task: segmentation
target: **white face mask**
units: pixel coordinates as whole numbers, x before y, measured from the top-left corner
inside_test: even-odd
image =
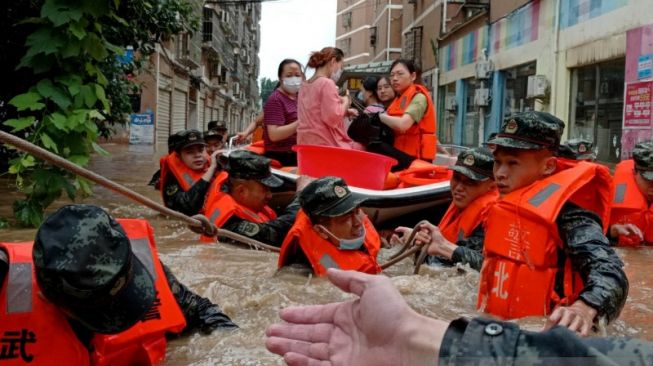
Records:
[[[332,73],[330,78],[335,82],[337,83],[341,76],[344,70],[340,69],[339,70],[333,73]]]
[[[296,77],[290,77],[284,78],[282,82],[282,86],[284,90],[291,94],[296,94],[299,90],[301,86],[302,82],[302,77],[298,77],[294,76]]]

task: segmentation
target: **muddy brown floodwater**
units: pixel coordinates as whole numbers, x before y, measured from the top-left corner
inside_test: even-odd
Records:
[[[228,315],[240,326],[239,330],[231,332],[217,331],[207,337],[196,333],[169,342],[166,365],[284,365],[280,358],[267,352],[264,347],[264,330],[269,324],[278,321],[278,310],[288,305],[325,303],[349,298],[322,279],[312,278],[297,272],[276,272],[277,254],[245,249],[223,244],[204,244],[181,223],[166,218],[102,187],[94,186],[92,196],[82,201],[104,207],[115,217],[143,218],[149,220],[154,228],[158,246],[163,262],[169,265],[178,278],[196,292],[219,304]],[[387,272],[411,306],[422,314],[448,320],[461,316],[475,316],[476,290],[479,275],[473,271],[423,268],[419,275],[411,275],[410,261],[404,261]],[[626,335],[653,340],[653,276],[651,272],[653,260],[653,249],[618,249],[625,263],[630,282],[630,292],[627,304],[619,319],[602,332],[609,335]],[[159,193],[146,184],[158,166],[158,156],[149,149],[116,144],[105,144],[105,148],[112,154],[107,157],[95,156],[89,168],[155,200],[160,201]],[[0,179],[0,217],[10,217],[12,200],[17,196],[7,179]],[[12,229],[0,231],[0,241],[31,241],[36,230]],[[539,329],[544,323],[542,318],[522,320],[523,325],[531,329]],[[52,208],[70,203],[62,198]],[[389,256],[389,251],[381,250],[382,261]]]

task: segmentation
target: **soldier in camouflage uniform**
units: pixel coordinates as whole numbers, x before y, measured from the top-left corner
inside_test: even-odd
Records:
[[[64,310],[75,333],[82,344],[88,346],[96,333],[113,334],[126,330],[143,318],[145,313],[153,308],[153,303],[160,293],[155,293],[153,271],[157,264],[142,260],[147,257],[137,255],[134,243],[127,236],[123,227],[101,208],[91,205],[72,205],[63,207],[46,218],[36,234],[33,250],[34,269],[41,293],[50,301]],[[179,282],[168,268],[162,264],[167,284],[186,321],[185,331],[200,330],[207,335],[216,329],[234,329],[238,327],[209,299],[201,297]],[[0,248],[0,288],[4,287],[9,264],[7,254]],[[121,276],[128,279],[122,283]],[[4,315],[0,314],[0,324]],[[158,257],[150,260],[159,261]]]
[[[196,215],[201,209],[210,186],[213,179],[219,170],[218,162],[214,155],[209,159],[208,168],[204,167],[205,171],[201,178],[194,182],[188,190],[184,191],[182,187],[173,174],[168,173],[163,184],[163,199],[166,207],[188,215]],[[175,141],[173,146],[174,152],[181,158],[182,154],[193,149],[197,149],[197,146],[205,147],[206,145],[201,132],[192,129],[178,132],[172,140]],[[208,160],[208,154],[204,153],[204,160]]]
[[[603,233],[602,220],[597,213],[584,209],[568,200],[562,206],[555,219],[561,246],[557,252],[558,274],[555,278],[555,293],[563,296],[567,292],[563,288],[565,281],[563,276],[566,258],[570,259],[572,271],[580,275],[584,286],[575,302],[570,306],[558,306],[549,317],[549,323],[566,326],[585,335],[597,319],[604,316],[609,322],[617,318],[626,300],[628,289],[628,281],[623,270],[623,264]],[[494,175],[496,183],[503,200],[511,193],[524,187],[528,187],[549,176],[553,177],[558,174],[554,154],[558,147],[564,126],[563,122],[551,114],[540,112],[527,112],[514,115],[505,119],[498,134],[487,142],[494,154]],[[488,260],[488,247],[494,239],[503,244],[504,237],[489,237],[492,227],[486,224],[485,258],[484,267]],[[524,197],[521,205],[532,204],[528,197]],[[609,186],[609,182],[603,184],[603,180],[592,180],[593,183]],[[496,212],[492,209],[488,215],[488,220]],[[598,185],[589,188],[599,190]]]
[[[559,326],[543,332],[520,331],[518,324],[482,318],[460,319],[449,322],[420,315],[408,306],[388,277],[355,272],[330,269],[328,273],[329,280],[343,291],[355,294],[358,298],[344,302],[282,309],[279,316],[286,323],[271,325],[266,331],[266,347],[272,352],[283,356],[287,365],[363,365],[388,366],[476,365],[651,365],[653,361],[653,343],[632,338],[581,338],[567,329]]]
[[[222,121],[212,121],[208,123],[208,130],[204,132],[204,139],[207,144],[207,152],[210,154],[225,147],[227,132],[226,124]]]
[[[571,139],[561,143],[558,149],[557,156],[561,158],[578,161],[590,161],[592,162],[596,160],[596,154],[594,153],[593,144],[591,141],[580,138],[575,139]]]
[[[489,207],[498,197],[493,177],[493,167],[494,161],[491,150],[480,147],[461,152],[458,157],[455,165],[449,168],[454,171],[451,181],[451,187],[453,202],[445,214],[437,229],[430,223],[423,226],[433,233],[428,251],[430,255],[426,258],[426,262],[431,265],[452,265],[456,263],[469,264],[472,269],[480,270],[483,262],[482,248],[485,237],[485,231],[483,227],[483,218]]]
[[[222,228],[274,246],[280,246],[283,240],[294,221],[300,206],[296,196],[278,217],[264,222],[257,222],[241,217],[232,210],[226,209],[221,205],[225,201],[223,195],[229,195],[235,203],[255,213],[265,210],[272,210],[266,206],[272,197],[271,188],[276,188],[282,185],[283,181],[271,173],[270,166],[271,160],[265,157],[246,150],[236,150],[229,155],[225,169],[229,175],[229,179],[221,188],[220,194],[214,198],[214,192],[210,192],[204,209],[205,215],[217,226]],[[303,188],[299,183],[297,189]]]

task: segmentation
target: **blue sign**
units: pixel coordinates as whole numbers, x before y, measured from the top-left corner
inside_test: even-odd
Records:
[[[129,138],[130,144],[154,144],[154,114],[152,113],[129,114],[130,124],[130,129]]]
[[[638,80],[647,79],[653,77],[653,54],[643,55],[639,56],[638,61]]]
[[[134,51],[132,46],[127,46],[124,55],[117,55],[116,58],[120,63],[124,64],[128,64],[132,62],[134,55]]]

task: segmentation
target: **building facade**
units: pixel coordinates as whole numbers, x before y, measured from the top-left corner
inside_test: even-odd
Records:
[[[136,78],[142,86],[140,108],[142,113],[153,113],[155,117],[155,140],[158,148],[165,148],[168,136],[181,130],[192,128],[206,131],[208,122],[214,120],[226,122],[230,135],[244,129],[260,110],[260,99],[258,86],[260,35],[259,23],[261,15],[261,5],[256,3],[222,5],[197,2],[197,15],[201,22],[200,29],[192,34],[180,34],[165,42],[150,56],[148,69]]]
[[[653,17],[648,0],[469,0],[464,2],[439,0],[404,0],[396,12],[401,21],[402,57],[413,59],[421,65],[426,86],[431,89],[438,111],[438,137],[441,142],[475,147],[498,129],[503,118],[519,111],[540,110],[555,114],[566,122],[564,138],[584,137],[594,142],[600,162],[615,162],[628,157],[635,142],[653,137],[651,122],[651,103],[653,56]],[[362,58],[354,63],[370,62]],[[365,50],[354,50],[359,55]]]

